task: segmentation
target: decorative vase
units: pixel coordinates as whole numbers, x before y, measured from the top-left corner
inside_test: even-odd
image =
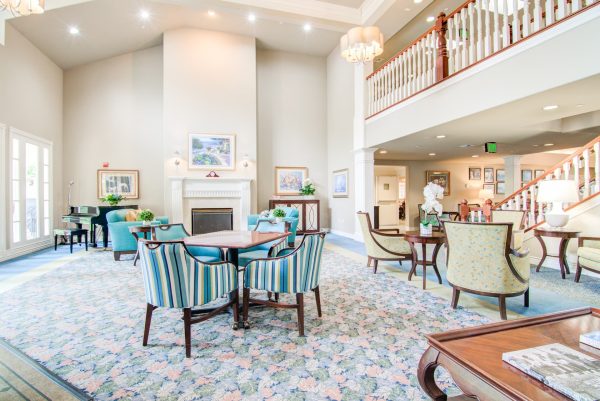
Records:
[[[420,234],[423,235],[432,235],[433,229],[432,225],[431,224],[425,225],[421,223],[420,226]]]

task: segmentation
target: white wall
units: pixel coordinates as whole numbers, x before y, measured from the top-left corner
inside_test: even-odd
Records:
[[[164,55],[163,127],[164,135],[162,144],[166,176],[183,175],[190,177],[204,177],[208,172],[204,170],[187,170],[188,134],[193,133],[236,134],[237,166],[236,171],[217,171],[221,177],[242,177],[254,179],[252,208],[256,210],[256,186],[257,134],[256,47],[254,38],[218,32],[195,29],[180,29],[166,32],[163,39]],[[174,150],[179,150],[185,158],[177,170],[172,163]],[[253,162],[247,168],[242,167],[242,157],[246,153]],[[169,208],[170,195],[168,189],[165,193],[165,205]]]
[[[316,197],[321,200],[321,227],[329,227],[327,148],[326,92],[327,86],[327,67],[325,58],[275,51],[262,51],[257,52],[258,139],[258,210],[268,209],[268,201],[274,193],[275,179],[274,166],[308,167],[310,179],[316,184]]]
[[[110,162],[110,169],[130,169],[139,170],[140,184],[140,198],[127,201],[152,210],[159,214],[164,213],[163,201],[162,124],[162,48],[160,46],[103,60],[66,71],[64,82],[64,151],[65,155],[63,184],[66,197],[69,180],[74,179],[72,202],[77,205],[99,205],[97,194],[97,170],[102,168],[102,162]]]
[[[327,58],[327,160],[329,180],[331,227],[332,232],[354,236],[355,230],[355,196],[353,184],[354,180],[353,124],[354,108],[354,66],[343,59],[339,54],[337,47]],[[349,168],[349,198],[332,198],[332,171]]]
[[[59,220],[63,210],[61,185],[62,179],[62,123],[63,105],[62,101],[63,85],[63,71],[34,46],[8,23],[6,29],[6,46],[0,46],[0,124],[5,124],[53,142],[53,156],[54,206],[53,213],[55,223]],[[9,220],[8,212],[10,208],[6,207],[0,218],[3,223]],[[0,232],[0,236],[6,238],[8,228],[4,227]],[[9,195],[2,190],[2,196],[6,197]],[[8,163],[3,155],[3,163]],[[4,252],[0,248],[0,258]],[[3,167],[8,172],[7,164]],[[9,144],[6,139],[5,148]]]

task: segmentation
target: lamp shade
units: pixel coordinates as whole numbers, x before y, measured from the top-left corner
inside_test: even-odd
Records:
[[[557,202],[570,203],[579,201],[579,196],[577,187],[574,180],[542,180],[539,185],[537,197],[537,201],[542,202]]]

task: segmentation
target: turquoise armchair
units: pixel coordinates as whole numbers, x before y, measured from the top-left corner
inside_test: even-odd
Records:
[[[275,241],[249,248],[240,250],[239,255],[239,266],[246,266],[251,260],[269,257],[276,257],[279,251],[287,247],[287,241],[284,239]],[[290,222],[274,223],[264,220],[258,222],[253,231],[262,232],[284,232],[289,231]]]
[[[289,231],[291,234],[288,238],[289,245],[293,247],[295,243],[296,236],[299,220],[299,213],[298,209],[291,207],[276,207],[282,210],[287,214],[283,219],[284,222],[290,223]],[[255,229],[258,222],[261,218],[259,214],[256,214],[248,216],[248,230],[252,231]],[[269,218],[272,219],[272,217]]]
[[[153,232],[154,240],[159,241],[180,241],[190,236],[183,224],[180,223],[176,224],[166,224],[155,226],[153,228]],[[187,248],[192,256],[205,263],[219,262],[225,260],[223,253],[219,248],[214,248],[194,246],[188,246]]]
[[[135,226],[141,226],[143,222],[139,221],[128,222],[124,219],[128,211],[133,209],[120,209],[108,212],[106,216],[109,232],[111,238],[112,248],[114,256],[114,260],[119,261],[122,254],[135,254],[137,251],[137,245],[136,240],[129,230],[130,227]],[[168,224],[168,217],[157,217],[156,220],[163,224]]]

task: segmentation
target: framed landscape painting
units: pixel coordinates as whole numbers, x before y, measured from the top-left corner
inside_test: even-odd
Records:
[[[236,147],[235,140],[235,135],[231,134],[189,134],[188,164],[190,169],[217,170],[235,170],[235,151]]]
[[[524,169],[526,170],[521,170],[521,180],[523,184],[529,183],[533,178],[532,170],[528,169]]]
[[[444,196],[450,195],[450,171],[438,171],[426,170],[426,184],[433,182],[443,187],[444,189]]]
[[[484,183],[494,183],[494,168],[490,168],[486,167],[485,169],[484,167]]]
[[[117,194],[122,196],[127,199],[139,199],[139,170],[97,170],[97,192],[98,198],[103,198],[109,194]]]
[[[505,169],[496,169],[496,181],[499,182],[505,182]]]
[[[342,170],[338,170],[333,172],[333,197],[339,198],[348,197],[349,195],[348,187],[348,183],[349,169],[344,169]]]
[[[304,167],[275,167],[275,191],[276,195],[299,195],[305,179],[308,178],[308,169]]]
[[[505,182],[496,182],[496,189],[495,193],[501,195],[505,194]]]
[[[469,170],[469,180],[481,180],[481,168],[477,167],[470,167]]]

